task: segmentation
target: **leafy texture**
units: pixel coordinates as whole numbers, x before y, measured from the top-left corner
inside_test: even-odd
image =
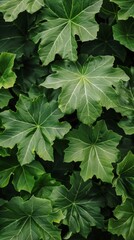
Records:
[[[48,103],[44,97],[40,97],[33,99],[21,95],[16,107],[18,112],[8,111],[2,112],[0,115],[3,120],[3,123],[5,127],[5,131],[1,134],[0,139],[0,146],[13,148],[18,143],[18,159],[22,165],[32,162],[34,159],[35,152],[43,159],[53,161],[53,153],[52,144],[56,137],[61,138],[69,131],[70,127],[69,123],[64,122],[60,122],[57,120],[63,116],[63,115],[57,107],[57,103],[53,101]],[[14,127],[15,124],[15,129]]]
[[[95,174],[96,177],[101,179],[102,181],[111,182],[113,177],[113,168],[111,163],[115,162],[117,158],[118,151],[116,147],[119,144],[120,136],[110,130],[107,130],[107,128],[104,122],[100,121],[93,127],[89,127],[85,125],[81,125],[78,130],[74,130],[70,133],[69,133],[67,138],[69,141],[69,146],[65,151],[65,162],[78,161],[82,162],[80,166],[81,168],[81,175],[85,182],[88,178],[92,178]]]
[[[119,41],[120,43],[132,51],[134,51],[134,31],[133,33],[134,25],[134,20],[131,18],[127,19],[129,20],[123,21],[118,21],[118,23],[113,26],[113,33],[115,40]]]
[[[1,226],[0,231],[1,240],[16,239],[20,240],[25,239],[36,240],[43,239],[56,240],[60,240],[60,233],[56,227],[53,224],[54,220],[56,222],[60,221],[61,217],[60,213],[52,213],[52,209],[50,201],[46,199],[42,199],[34,197],[27,201],[25,201],[21,198],[19,197],[15,197],[4,206],[3,207],[1,211],[0,226]]]
[[[76,1],[72,0],[68,2],[65,0],[57,0],[56,3],[52,0],[45,0],[46,7],[43,11],[37,23],[37,27],[32,34],[32,38],[36,43],[40,41],[39,50],[40,59],[44,65],[46,65],[54,60],[56,54],[59,54],[62,58],[66,59],[70,59],[72,61],[77,61],[77,51],[76,53],[77,44],[75,39],[75,35],[79,36],[81,41],[86,41],[91,40],[96,38],[97,33],[98,29],[98,25],[95,20],[95,14],[99,11],[102,1],[100,0],[78,0]]]
[[[114,234],[121,235],[127,240],[132,240],[134,237],[134,230],[133,232],[134,226],[134,200],[132,199],[127,199],[125,203],[124,202],[121,206],[117,206],[115,210],[114,211],[114,217],[115,215],[116,219],[110,219],[109,223],[109,227],[108,227],[110,232]]]
[[[92,188],[92,184],[90,181],[84,182],[83,181],[79,175],[79,174],[75,173],[74,174],[71,178],[71,183],[72,187],[68,190],[65,186],[60,186],[55,188],[51,195],[52,199],[54,202],[54,207],[59,210],[61,209],[63,213],[64,213],[66,217],[65,218],[64,223],[68,225],[69,227],[70,232],[77,233],[79,233],[85,237],[87,237],[88,234],[91,226],[103,227],[103,218],[101,214],[100,213],[100,209],[101,201],[100,201],[94,196]]]
[[[117,170],[118,178],[115,180],[114,185],[116,187],[116,191],[118,195],[121,195],[123,199],[130,197],[134,198],[134,190],[133,192],[134,186],[134,154],[131,153],[133,152],[129,152],[125,158],[117,165]]]
[[[34,187],[35,179],[40,176],[44,174],[44,170],[40,163],[39,163],[36,161],[33,162],[28,165],[21,166],[18,161],[17,161],[10,159],[0,159],[0,187],[2,188],[6,186],[7,186],[12,175],[13,175],[13,179],[12,182],[16,190],[20,192],[21,190],[25,190],[26,191],[31,192],[32,188]]]
[[[2,108],[6,106],[7,106],[9,101],[12,97],[9,91],[5,89],[0,89],[0,108]]]
[[[111,67],[113,66],[114,58],[111,56],[106,56],[100,57],[89,57],[82,65],[78,62],[74,63],[66,61],[63,63],[58,62],[58,63],[53,65],[52,69],[55,73],[48,76],[46,81],[41,85],[48,88],[52,88],[56,89],[61,87],[62,89],[61,93],[58,99],[59,103],[59,107],[62,112],[69,114],[76,110],[77,110],[79,120],[86,124],[92,124],[101,113],[102,107],[100,106],[104,106],[107,108],[114,107],[114,102],[112,99],[116,98],[115,91],[114,93],[113,85],[122,79],[122,80],[127,81],[128,77],[121,69]]]
[[[21,1],[15,0],[11,0],[13,1],[7,0],[2,0],[0,4],[0,10],[4,15],[4,19],[8,22],[10,22],[14,20],[18,17],[18,14],[24,11],[26,11],[30,13],[33,13],[37,11],[43,6],[44,6],[44,0],[19,0]]]
[[[2,88],[2,87],[7,89],[8,88],[12,87],[14,84],[16,79],[16,75],[13,71],[12,69],[14,65],[15,55],[11,53],[4,53],[4,52],[0,54],[0,88]]]
[[[118,18],[121,20],[125,20],[129,18],[130,17],[134,17],[134,1],[132,0],[126,0],[128,1],[120,0],[109,0],[112,2],[116,3],[120,8],[118,15]]]

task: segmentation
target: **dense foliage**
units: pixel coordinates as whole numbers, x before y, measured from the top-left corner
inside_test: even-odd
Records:
[[[14,0],[0,0],[0,7],[0,194],[0,240],[58,240],[62,239],[77,240],[89,239],[94,240],[134,240],[134,140],[134,57],[134,2],[130,0]]]

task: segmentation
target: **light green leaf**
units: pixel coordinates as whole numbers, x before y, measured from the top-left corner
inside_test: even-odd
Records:
[[[132,199],[127,199],[126,202],[119,206],[118,205],[114,211],[114,217],[115,215],[116,219],[110,219],[109,222],[108,230],[113,234],[121,235],[123,236],[125,240],[130,240],[134,239],[134,205],[134,200]]]
[[[46,160],[53,161],[53,150],[52,145],[55,138],[62,138],[69,131],[70,127],[69,123],[63,122],[59,122],[58,119],[64,116],[57,107],[57,103],[54,101],[48,103],[44,97],[38,97],[34,99],[31,99],[22,95],[21,95],[19,100],[16,106],[17,110],[16,112],[10,111],[5,111],[0,114],[2,120],[5,127],[5,131],[0,135],[0,146],[13,148],[17,144],[19,149],[18,154],[18,159],[22,166],[23,165],[29,163],[33,161],[35,156],[35,151],[42,159]]]
[[[19,0],[21,1],[15,0],[11,0],[13,1],[7,0],[2,0],[0,3],[0,12],[2,12],[4,16],[5,21],[10,22],[16,19],[17,18],[19,13],[26,11],[32,14],[33,13],[37,11],[43,6],[44,6],[44,0]]]
[[[114,84],[118,82],[122,79],[122,80],[126,81],[130,78],[120,69],[111,67],[113,66],[114,58],[111,56],[100,56],[94,57],[90,56],[82,65],[78,62],[74,63],[66,61],[57,63],[53,65],[52,69],[54,73],[48,76],[45,82],[41,84],[43,86],[47,88],[52,88],[56,89],[62,87],[61,93],[58,98],[59,106],[62,112],[69,114],[76,110],[77,110],[78,117],[80,121],[86,124],[90,124],[94,122],[101,113],[102,109],[102,106],[104,106],[108,109],[115,106],[114,100],[117,96],[113,88]]]
[[[99,10],[102,4],[102,0],[78,0],[76,1],[72,0],[68,2],[65,0],[56,0],[56,8],[54,0],[46,0],[45,2],[46,8],[44,8],[37,22],[37,26],[32,33],[32,38],[36,43],[40,41],[39,48],[39,52],[40,58],[43,64],[43,65],[47,65],[54,60],[56,54],[59,54],[62,58],[71,60],[72,61],[77,61],[77,51],[76,53],[77,44],[75,39],[75,35],[79,36],[81,42],[90,40],[95,39],[97,34],[98,29],[98,25],[95,19],[95,15]]]
[[[10,53],[6,53],[4,52],[0,54],[0,88],[2,88],[2,87],[7,89],[8,88],[13,87],[14,84],[16,79],[16,75],[13,71],[12,69],[14,65],[15,55],[15,54]]]
[[[117,169],[116,173],[117,171],[118,178],[115,179],[114,184],[116,191],[117,195],[118,195],[122,196],[123,200],[126,200],[127,196],[128,197],[134,198],[134,154],[131,153],[133,152],[128,152],[127,156],[119,163],[118,162]]]
[[[19,191],[24,190],[30,192],[31,192],[34,186],[34,185],[36,178],[44,174],[44,170],[42,166],[39,162],[35,161],[27,165],[22,166],[15,160],[11,159],[7,159],[1,158],[0,161],[0,187],[2,188],[8,185],[10,178],[13,174],[13,177],[12,182],[16,190],[16,191],[21,192]]]
[[[130,17],[134,17],[134,1],[132,0],[126,0],[128,1],[120,0],[109,0],[112,2],[116,3],[120,8],[119,12],[118,13],[118,19],[121,20],[125,20],[129,18]]]
[[[0,89],[0,108],[2,108],[6,106],[7,106],[9,101],[12,97],[10,93],[7,89]]]
[[[63,214],[66,216],[64,220],[63,219],[63,223],[68,225],[69,227],[69,231],[75,233],[79,233],[86,238],[89,233],[92,226],[95,226],[99,228],[103,227],[103,217],[100,212],[101,201],[95,196],[91,181],[84,182],[81,178],[78,173],[74,173],[72,177],[71,178],[71,183],[72,187],[69,190],[64,186],[55,187],[51,195],[51,199],[54,201],[54,205],[55,209],[60,210],[62,210]]]
[[[69,140],[69,146],[65,151],[65,157],[64,161],[67,162],[81,162],[80,166],[81,170],[81,175],[85,182],[88,179],[92,178],[94,175],[98,178],[105,182],[112,182],[114,175],[112,171],[113,171],[113,167],[111,163],[115,162],[117,159],[118,153],[118,149],[116,148],[121,138],[118,134],[114,133],[112,130],[108,130],[104,121],[99,121],[95,126],[91,127],[85,125],[81,125],[77,130],[72,130],[72,132],[67,135],[67,139]]]
[[[8,203],[4,205],[1,211],[0,226],[0,234],[1,240],[9,240],[13,239],[20,240],[24,239],[31,240],[37,240],[41,239],[52,240],[61,240],[60,233],[56,226],[53,225],[53,222],[58,221],[60,221],[62,216],[60,212],[52,212],[52,208],[51,203],[49,200],[45,199],[37,198],[33,196],[32,198],[26,201],[19,197],[15,197],[11,199]]]
[[[134,19],[130,18],[128,20],[124,21],[118,21],[113,27],[113,33],[114,39],[118,41],[127,48],[132,51],[134,51],[134,30],[133,32],[134,26]]]

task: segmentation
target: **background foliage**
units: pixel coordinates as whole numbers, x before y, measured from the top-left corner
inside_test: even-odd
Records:
[[[134,239],[134,134],[134,37],[134,3],[130,0],[56,0],[1,0],[0,5],[0,194],[0,240],[14,239],[21,240],[58,240],[62,239],[77,240],[89,239],[130,240]]]

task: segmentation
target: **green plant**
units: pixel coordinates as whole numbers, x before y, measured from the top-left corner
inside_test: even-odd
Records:
[[[113,240],[134,240],[134,234],[134,136],[134,57],[133,53],[134,49],[134,3],[130,0],[48,0],[1,0],[0,5],[0,149],[0,240],[14,239],[19,240],[58,240],[63,239],[76,240],[88,239],[99,240],[107,238]]]

